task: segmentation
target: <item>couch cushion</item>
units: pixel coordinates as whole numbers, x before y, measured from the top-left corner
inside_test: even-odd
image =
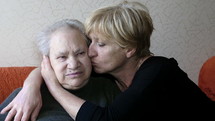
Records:
[[[17,88],[22,86],[24,81],[31,71],[35,68],[37,67],[29,66],[25,66],[23,67],[0,67],[0,103],[2,103],[9,95],[10,94]]]

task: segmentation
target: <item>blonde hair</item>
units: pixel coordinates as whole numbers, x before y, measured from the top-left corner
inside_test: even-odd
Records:
[[[136,48],[135,56],[138,58],[144,57],[152,54],[149,49],[150,47],[150,37],[154,28],[153,29],[153,24],[147,8],[142,4],[138,2],[129,2],[125,1],[115,6],[109,6],[98,9],[92,13],[90,17],[87,18],[85,24],[86,34],[88,35],[92,32],[98,32],[103,35],[105,39],[112,40],[114,40],[117,44],[123,48]]]

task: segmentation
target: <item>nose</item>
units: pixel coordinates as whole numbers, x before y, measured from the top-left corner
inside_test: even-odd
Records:
[[[88,54],[90,58],[97,56],[96,55],[96,51],[94,45],[91,43],[89,47],[89,49]]]
[[[80,64],[79,60],[75,57],[70,57],[67,61],[67,67],[70,69],[74,69],[72,70],[79,68]]]

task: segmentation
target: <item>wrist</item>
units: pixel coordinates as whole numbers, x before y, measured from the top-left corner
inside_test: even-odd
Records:
[[[30,91],[35,93],[39,93],[41,88],[41,85],[35,85],[27,83],[23,85],[23,90],[25,90]],[[32,93],[31,92],[31,94],[32,94]]]
[[[41,75],[40,70],[38,67],[37,69],[33,70],[29,75],[24,82],[23,87],[26,88],[33,88],[34,89],[35,88],[40,89],[41,86],[43,82],[43,79]]]

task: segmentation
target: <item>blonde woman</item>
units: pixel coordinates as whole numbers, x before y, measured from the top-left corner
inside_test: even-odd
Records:
[[[150,38],[154,28],[152,20],[146,7],[142,4],[138,2],[127,2],[125,1],[117,5],[109,6],[95,10],[86,20],[86,32],[91,41],[89,48],[89,55],[95,72],[100,73],[107,73],[115,77],[115,81],[122,92],[115,99],[109,106],[103,107],[94,104],[87,100],[85,100],[69,93],[61,89],[59,84],[56,78],[53,78],[55,75],[50,67],[50,63],[47,57],[43,59],[41,72],[47,86],[51,93],[71,116],[71,117],[77,121],[133,121],[156,120],[167,120],[175,117],[184,119],[186,117],[194,117],[194,115],[190,115],[190,111],[194,114],[203,113],[207,111],[211,102],[211,100],[190,80],[185,72],[179,68],[177,61],[173,58],[162,57],[153,55],[150,50]]]

